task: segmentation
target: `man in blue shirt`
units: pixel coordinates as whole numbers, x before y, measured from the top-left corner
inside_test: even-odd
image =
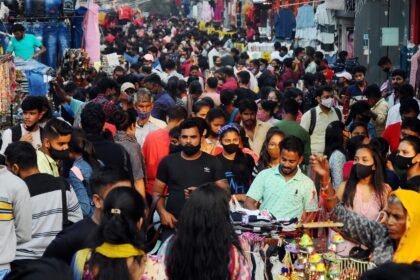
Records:
[[[12,38],[7,48],[7,52],[14,52],[16,57],[19,57],[25,60],[31,59],[35,59],[45,52],[46,48],[42,44],[34,35],[30,34],[25,34],[25,28],[20,24],[15,24],[12,28],[12,33],[14,34],[14,38]],[[38,52],[35,48],[39,48]]]

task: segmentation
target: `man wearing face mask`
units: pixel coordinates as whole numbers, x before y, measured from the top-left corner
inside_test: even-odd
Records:
[[[23,100],[21,104],[21,108],[23,112],[23,123],[8,129],[4,131],[2,138],[2,144],[0,154],[4,154],[4,152],[9,144],[18,141],[25,141],[31,144],[36,149],[40,148],[42,144],[41,138],[42,128],[40,128],[38,122],[42,118],[43,114],[43,105],[42,101],[39,97],[29,96]]]
[[[133,100],[134,108],[137,113],[137,117],[136,130],[135,135],[138,143],[142,146],[146,137],[149,133],[158,129],[166,128],[166,123],[159,119],[155,118],[151,115],[154,105],[154,101],[151,93],[147,89],[141,88],[139,91],[133,94]]]
[[[31,198],[31,203],[29,207],[32,211],[32,239],[17,246],[15,261],[13,262],[12,267],[23,265],[30,259],[36,259],[41,258],[44,251],[50,243],[61,230],[67,221],[63,221],[63,215],[67,216],[69,222],[74,223],[79,221],[83,218],[81,209],[78,203],[77,197],[72,187],[68,184],[64,178],[59,177],[55,177],[49,174],[41,173],[37,165],[37,152],[31,145],[25,142],[15,142],[8,146],[5,152],[7,159],[6,163],[9,170],[26,182]],[[67,212],[63,214],[63,204],[66,202]],[[66,201],[63,201],[63,191],[66,196]]]
[[[298,138],[294,136],[287,136],[280,144],[280,165],[276,168],[271,168],[261,171],[254,180],[247,194],[244,207],[253,210],[257,209],[258,202],[262,200],[262,203],[259,208],[268,210],[278,219],[289,219],[297,218],[302,222],[311,220],[318,210],[317,193],[315,186],[312,180],[302,173],[299,167],[303,160],[304,146],[302,141]]]
[[[227,190],[228,186],[218,159],[208,154],[201,152],[201,138],[203,134],[203,128],[199,122],[193,119],[189,119],[180,124],[181,133],[180,138],[180,143],[182,147],[182,152],[169,155],[162,160],[159,165],[157,174],[153,189],[153,194],[154,198],[158,198],[157,209],[161,219],[161,222],[164,227],[162,234],[163,241],[172,234],[176,225],[177,219],[189,194],[199,186],[205,183],[213,182],[219,187]],[[166,186],[170,194],[165,206],[163,198]]]
[[[349,86],[347,90],[347,95],[349,96],[350,100],[350,105],[354,104],[353,103],[363,99],[363,92],[367,86],[368,84],[365,78],[366,72],[367,71],[366,67],[362,66],[358,66],[353,69],[353,77],[355,81],[355,84]]]
[[[324,86],[316,90],[316,98],[319,105],[306,112],[302,117],[300,125],[310,134],[311,148],[311,152],[322,155],[324,151],[325,147],[325,135],[327,126],[332,122],[338,120],[343,121],[341,111],[337,108],[333,106],[333,88],[326,86]]]
[[[420,185],[420,138],[413,136],[408,136],[403,138],[399,146],[398,151],[393,163],[394,167],[404,172],[403,177],[401,181],[401,188],[406,189],[416,186],[416,190],[417,192]]]
[[[208,59],[209,67],[211,70],[214,66],[214,59],[212,59],[216,56],[221,57],[221,55],[220,51],[222,47],[222,42],[221,44],[220,40],[216,40],[213,45],[213,48],[209,51],[208,55]]]
[[[56,177],[60,176],[58,166],[58,161],[63,160],[69,158],[69,143],[71,139],[72,127],[67,122],[54,118],[47,122],[47,123],[43,130],[42,146],[37,152],[37,162],[38,168],[41,173],[46,173]]]

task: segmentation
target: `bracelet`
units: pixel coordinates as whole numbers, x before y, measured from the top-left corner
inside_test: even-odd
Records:
[[[321,191],[326,191],[328,189],[331,182],[331,177],[327,183],[325,183],[321,182]],[[325,187],[322,187],[323,186]]]

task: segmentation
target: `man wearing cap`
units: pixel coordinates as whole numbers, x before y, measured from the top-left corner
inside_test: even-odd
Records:
[[[122,84],[120,90],[120,94],[119,99],[121,108],[125,111],[130,108],[134,108],[133,107],[134,94],[136,90],[135,85],[129,82],[126,82]]]
[[[151,115],[155,118],[159,119],[165,122],[167,115],[168,111],[174,106],[175,106],[175,102],[173,98],[166,92],[162,86],[162,84],[160,76],[154,73],[144,78],[144,86],[152,93],[154,100],[154,106],[152,112],[151,110]]]
[[[151,67],[152,70],[151,71],[156,74],[163,80],[164,77],[163,72],[156,70],[158,69],[153,68],[153,63],[154,59],[152,54],[147,54],[143,56],[143,65]]]
[[[347,91],[349,84],[349,83],[352,79],[352,75],[348,72],[346,71],[342,71],[344,72],[337,73],[336,76],[338,79],[338,86],[340,90],[339,91],[339,95],[338,95],[343,106],[343,113],[346,117],[347,116],[349,112],[349,106],[350,98],[348,94],[347,95]]]

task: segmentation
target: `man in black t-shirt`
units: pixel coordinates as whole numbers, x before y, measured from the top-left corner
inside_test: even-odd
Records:
[[[160,162],[153,190],[153,197],[161,197],[157,204],[157,209],[161,219],[161,223],[166,228],[162,234],[162,239],[166,239],[173,231],[178,217],[189,194],[202,184],[213,182],[218,186],[227,190],[228,184],[224,178],[224,174],[218,159],[210,155],[200,151],[201,145],[201,138],[203,134],[203,129],[198,121],[193,118],[181,123],[180,145],[182,146],[182,152],[172,154],[166,157]],[[165,207],[163,197],[166,185],[168,188],[169,196]]]

